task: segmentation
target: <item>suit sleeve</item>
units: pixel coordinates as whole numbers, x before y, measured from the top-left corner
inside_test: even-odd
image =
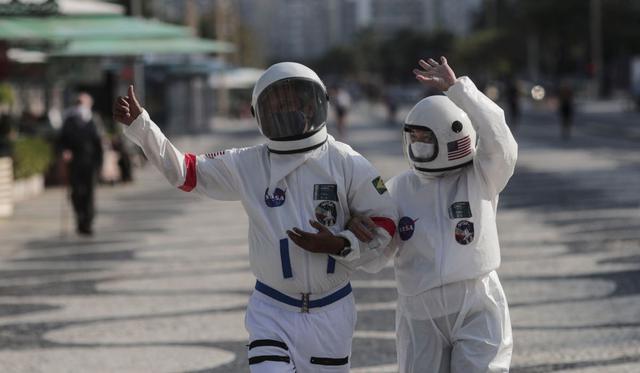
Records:
[[[453,102],[468,114],[479,138],[474,163],[474,168],[477,174],[480,175],[481,183],[485,188],[487,197],[492,198],[498,194],[503,189],[514,172],[517,156],[517,144],[506,123],[503,110],[490,99],[477,89],[473,82],[467,77],[461,77],[445,93]]]
[[[124,128],[124,134],[133,142],[140,147],[151,164],[163,174],[170,184],[186,192],[194,191],[212,198],[222,200],[239,200],[237,179],[233,173],[231,165],[232,152],[223,155],[219,158],[210,158],[203,155],[197,156],[190,153],[183,153],[174,146],[164,135],[158,127],[151,119],[145,110],[130,126]]]
[[[388,261],[393,255],[392,249],[388,249],[389,244],[395,233],[398,217],[397,210],[387,190],[383,180],[373,166],[361,155],[357,154],[351,157],[350,184],[348,192],[350,215],[362,215],[369,216],[377,226],[374,239],[367,243],[358,240],[352,232],[346,230],[338,234],[351,242],[352,253],[343,258],[337,257],[335,258],[353,269],[359,268],[369,272],[376,272],[383,268]]]

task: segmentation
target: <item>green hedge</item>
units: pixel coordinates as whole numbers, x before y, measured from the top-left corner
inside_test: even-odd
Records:
[[[33,138],[25,137],[16,139],[13,145],[14,173],[14,179],[21,179],[40,173],[44,173],[49,166],[52,160],[52,146],[46,140],[39,138]]]

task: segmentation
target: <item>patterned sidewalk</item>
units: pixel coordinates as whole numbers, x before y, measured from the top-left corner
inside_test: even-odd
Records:
[[[243,323],[244,311],[254,280],[248,267],[246,239],[247,218],[238,203],[206,200],[172,189],[153,169],[139,170],[135,184],[100,188],[96,236],[85,240],[63,232],[70,216],[61,189],[48,190],[44,195],[18,205],[14,218],[0,222],[0,368],[8,372],[248,372],[245,348],[247,337]],[[512,372],[640,372],[640,203],[637,187],[640,183],[640,151],[634,143],[599,137],[581,129],[568,145],[557,140],[557,128],[544,116],[532,116],[517,130],[520,152],[517,172],[502,196],[499,214],[503,263],[499,273],[510,303],[515,345]],[[391,267],[376,275],[358,274],[353,282],[359,312],[352,363],[354,373],[395,372],[394,316],[396,291]],[[353,114],[348,141],[371,160],[385,179],[407,167],[399,147],[399,129],[383,126],[365,110]],[[232,130],[196,138],[183,138],[178,141],[184,150],[207,152],[258,142],[260,137],[250,134],[234,134]]]

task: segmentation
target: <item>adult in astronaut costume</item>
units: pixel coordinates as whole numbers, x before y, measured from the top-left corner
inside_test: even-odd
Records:
[[[251,372],[349,372],[351,343],[356,320],[356,313],[349,278],[355,268],[376,270],[395,231],[397,216],[396,209],[377,172],[369,162],[347,145],[334,140],[326,131],[328,98],[325,86],[313,71],[301,64],[285,62],[273,65],[260,77],[253,90],[252,109],[262,133],[269,139],[265,144],[239,149],[231,149],[203,155],[183,154],[170,143],[136,100],[132,86],[126,97],[119,97],[114,106],[114,119],[126,125],[125,135],[141,147],[151,163],[163,173],[170,183],[185,191],[194,191],[217,200],[240,200],[249,217],[250,266],[257,279],[255,290],[249,300],[245,321],[250,337],[248,353]],[[350,231],[343,228],[354,213],[376,216],[375,239],[366,243],[358,241]]]
[[[403,148],[412,168],[388,181],[389,190],[398,207],[400,218],[394,244],[398,249],[394,264],[398,289],[398,305],[396,315],[397,350],[400,373],[433,372],[505,372],[509,370],[512,348],[511,328],[507,302],[496,271],[500,263],[500,253],[496,223],[496,213],[499,193],[506,185],[514,170],[517,156],[517,145],[506,123],[502,109],[479,91],[468,77],[457,78],[444,58],[439,63],[432,59],[418,62],[422,68],[413,70],[417,79],[427,86],[434,87],[444,92],[446,96],[429,96],[415,105],[406,117],[403,134]],[[348,225],[358,237],[367,240],[367,217],[355,217]]]

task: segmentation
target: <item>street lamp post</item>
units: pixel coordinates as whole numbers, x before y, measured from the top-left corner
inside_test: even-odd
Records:
[[[590,0],[590,28],[591,50],[591,62],[593,70],[594,88],[596,96],[601,96],[602,92],[602,78],[603,68],[602,45],[602,8],[601,0]]]

